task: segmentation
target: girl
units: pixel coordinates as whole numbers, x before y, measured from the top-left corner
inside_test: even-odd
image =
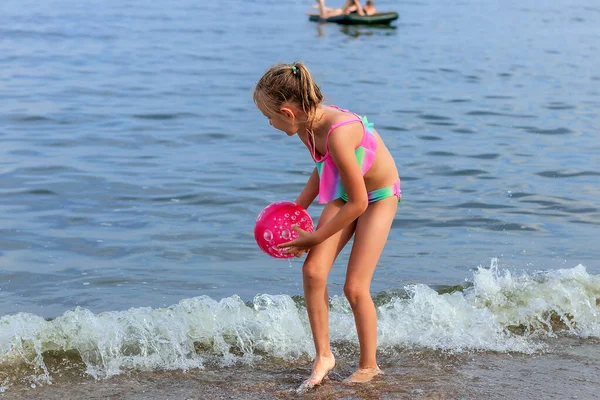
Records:
[[[289,136],[297,135],[307,147],[317,165],[295,202],[306,209],[319,195],[319,203],[326,203],[314,233],[309,233],[295,227],[299,239],[279,245],[298,257],[308,251],[302,270],[304,294],[316,352],[311,374],[298,390],[304,390],[319,384],[336,363],[329,343],[327,277],[337,256],[354,234],[354,241],[348,263],[344,293],[353,311],[360,347],[360,358],[357,370],[345,382],[366,382],[381,373],[376,361],[377,324],[375,307],[370,294],[370,284],[377,263],[386,241],[401,197],[399,176],[393,158],[371,123],[355,114],[334,106],[324,106],[322,94],[307,68],[301,63],[275,65],[268,70],[257,83],[254,93],[254,101],[273,127],[284,132]]]

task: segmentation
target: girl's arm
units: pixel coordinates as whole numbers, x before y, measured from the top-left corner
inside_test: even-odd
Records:
[[[295,254],[301,254],[305,251],[321,243],[336,233],[348,226],[358,218],[368,208],[368,197],[361,169],[356,159],[355,149],[364,134],[363,124],[355,123],[336,128],[329,136],[328,143],[329,152],[339,172],[342,183],[348,196],[348,200],[332,219],[312,233],[304,231],[297,227],[293,227],[299,235],[298,239],[285,243],[279,244],[278,248],[287,248],[286,253]],[[313,181],[312,176],[298,199],[303,201],[305,191],[308,199],[309,187],[313,185],[308,183]],[[314,194],[318,191],[317,185]],[[318,182],[318,176],[314,181]],[[313,174],[318,173],[314,170]]]
[[[295,202],[306,210],[310,206],[318,194],[319,192],[319,178],[318,173],[316,167],[312,173],[307,182],[304,188],[297,198]]]
[[[362,171],[357,161],[355,153],[355,148],[360,141],[364,132],[362,124],[357,123],[343,126],[337,128],[330,134],[328,144],[330,154],[338,169],[342,183],[347,194],[348,200],[334,217],[315,232],[315,240],[320,243],[349,225],[361,215],[366,209],[368,205],[368,198]]]

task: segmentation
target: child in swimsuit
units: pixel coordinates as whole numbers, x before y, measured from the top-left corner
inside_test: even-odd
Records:
[[[357,371],[347,378],[347,382],[366,382],[381,373],[376,360],[377,329],[376,312],[370,293],[370,285],[375,268],[385,244],[401,198],[399,175],[393,158],[372,124],[366,118],[335,106],[324,106],[321,92],[305,65],[301,63],[275,65],[266,71],[255,87],[254,101],[273,127],[284,132],[289,136],[297,135],[306,146],[317,165],[295,202],[307,209],[317,196],[319,203],[326,203],[313,234],[295,227],[299,239],[279,245],[298,257],[308,252],[302,269],[304,294],[316,352],[311,375],[298,389],[302,391],[319,384],[335,365],[335,358],[331,350],[329,338],[327,277],[337,256],[353,235],[354,241],[348,263],[344,291],[354,315],[360,346],[360,358]]]

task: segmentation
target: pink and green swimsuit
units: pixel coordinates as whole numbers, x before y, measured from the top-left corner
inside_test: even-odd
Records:
[[[326,141],[326,153],[323,157],[318,157],[316,152],[309,140],[307,143],[312,156],[316,164],[319,177],[319,197],[318,201],[322,204],[340,198],[345,201],[349,200],[342,184],[339,172],[329,152],[328,145],[329,134],[336,128],[359,121],[363,126],[364,130],[364,134],[363,138],[355,150],[356,159],[361,168],[363,176],[370,168],[375,158],[377,147],[377,140],[373,133],[373,124],[368,122],[367,117],[362,117],[336,106],[328,106],[353,115],[353,118],[337,123],[331,126],[327,134]],[[400,182],[399,179],[395,184],[388,187],[377,189],[368,193],[368,202],[372,203],[385,198],[393,196],[397,196],[400,202],[401,197]]]

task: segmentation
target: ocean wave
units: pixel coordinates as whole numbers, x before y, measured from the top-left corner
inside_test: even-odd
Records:
[[[303,298],[284,295],[259,294],[250,302],[244,302],[237,294],[218,301],[206,296],[185,299],[167,308],[132,308],[128,310],[94,313],[87,309],[78,307],[52,320],[26,313],[2,316],[0,323],[0,370],[13,371],[13,376],[0,374],[0,380],[23,379],[38,383],[51,382],[53,371],[75,366],[96,379],[108,378],[126,371],[186,370],[216,365],[220,367],[270,358],[290,360],[315,355]],[[380,293],[377,297],[379,344],[381,350],[400,348],[424,348],[454,352],[477,351],[514,352],[529,354],[544,351],[548,340],[562,334],[572,335],[583,338],[600,337],[600,276],[590,275],[582,264],[573,268],[519,275],[498,268],[497,260],[493,260],[489,268],[479,267],[467,285],[437,291],[424,284],[406,286],[404,293]],[[334,346],[358,347],[352,312],[345,297],[333,297],[330,302],[330,335]]]

